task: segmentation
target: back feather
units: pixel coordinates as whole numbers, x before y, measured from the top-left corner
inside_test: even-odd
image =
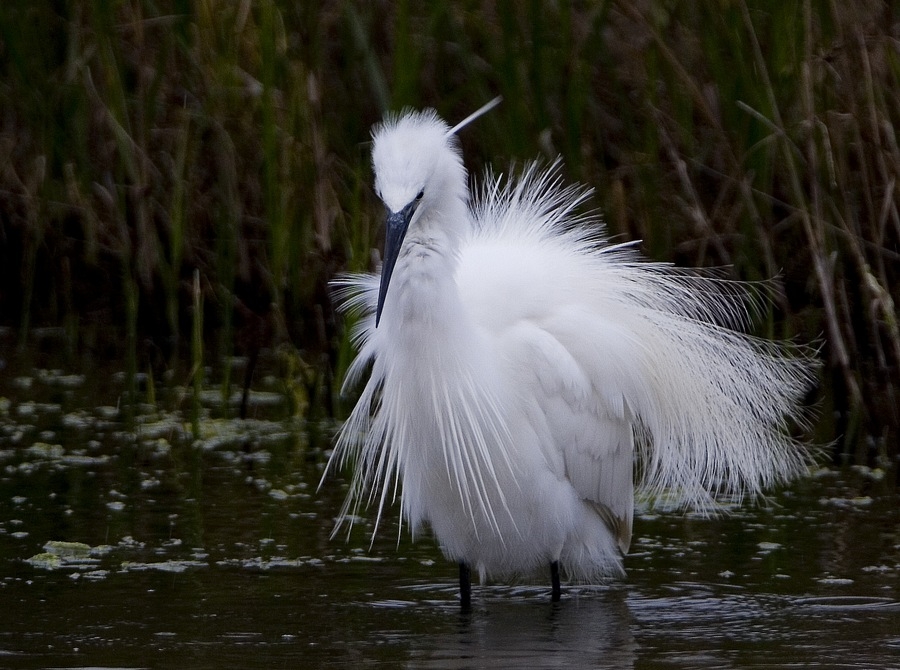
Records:
[[[543,328],[567,348],[591,383],[599,408],[614,416],[622,416],[622,401],[634,418],[639,454],[640,486],[650,495],[674,489],[688,507],[704,511],[713,510],[717,498],[759,494],[763,489],[801,474],[811,462],[809,448],[789,435],[792,428],[805,423],[802,401],[814,382],[817,364],[806,349],[786,343],[774,343],[745,333],[764,300],[766,285],[725,280],[710,272],[643,260],[630,244],[609,245],[598,216],[574,213],[590,194],[588,189],[563,185],[556,162],[546,171],[531,163],[517,180],[505,180],[489,174],[472,209],[477,228],[461,253],[460,274],[466,272],[467,259],[493,246],[496,257],[506,256],[504,267],[523,267],[523,274],[534,276],[536,264],[530,256],[539,249],[548,279],[527,284],[539,292],[552,283],[554,294],[545,299],[570,318],[544,319]],[[488,315],[510,310],[508,304],[484,307]],[[491,284],[482,271],[478,282],[482,289]],[[523,289],[518,293],[524,304],[533,298]],[[605,389],[621,392],[621,398],[611,397]],[[471,266],[486,267],[483,259]]]

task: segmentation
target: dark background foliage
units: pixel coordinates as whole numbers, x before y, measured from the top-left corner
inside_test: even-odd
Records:
[[[368,150],[369,128],[389,109],[430,106],[454,122],[500,93],[504,104],[462,133],[467,163],[475,174],[487,162],[504,171],[511,161],[562,155],[567,178],[592,185],[612,237],[641,240],[648,256],[685,265],[726,266],[733,277],[775,280],[777,300],[758,325],[762,335],[822,342],[823,377],[817,396],[821,440],[836,440],[835,458],[870,463],[897,451],[899,335],[896,306],[900,252],[900,151],[894,129],[900,113],[900,13],[895,3],[870,1],[538,2],[377,2],[6,0],[0,6],[0,323],[15,329],[23,346],[39,328],[58,328],[73,359],[122,358],[130,369],[160,374],[202,354],[208,360],[289,348],[311,391],[307,414],[339,412],[335,384],[348,360],[348,344],[328,298],[327,282],[338,270],[374,268],[382,209],[372,194]]]

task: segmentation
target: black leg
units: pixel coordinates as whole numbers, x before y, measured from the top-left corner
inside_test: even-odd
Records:
[[[558,602],[561,597],[561,592],[559,570],[559,565],[558,561],[553,561],[551,564],[551,571],[552,593],[551,598],[552,602]]]
[[[459,569],[460,606],[464,610],[469,610],[471,606],[471,572],[469,566],[463,562],[459,562]]]

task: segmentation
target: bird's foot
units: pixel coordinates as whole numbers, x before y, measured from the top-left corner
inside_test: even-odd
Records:
[[[560,601],[561,595],[561,591],[559,569],[559,562],[554,560],[551,564],[551,580],[552,586],[551,601],[556,602]]]
[[[471,571],[469,566],[463,562],[459,562],[459,578],[460,600],[460,606],[463,611],[467,611],[471,609]]]

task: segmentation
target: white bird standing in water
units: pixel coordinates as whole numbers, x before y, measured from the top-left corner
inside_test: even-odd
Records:
[[[452,129],[431,110],[392,115],[373,130],[374,187],[387,208],[385,255],[380,275],[347,275],[336,282],[342,307],[362,316],[352,336],[359,351],[344,386],[356,384],[371,363],[371,373],[357,405],[340,432],[328,468],[355,461],[355,474],[339,522],[374,501],[379,521],[385,504],[400,495],[402,516],[415,535],[427,523],[447,558],[459,562],[461,602],[470,606],[470,568],[482,577],[527,577],[550,566],[553,601],[560,598],[559,570],[574,580],[591,582],[622,574],[622,558],[631,541],[636,469],[643,491],[674,490],[690,509],[710,510],[717,497],[751,494],[802,473],[809,461],[808,450],[786,434],[816,371],[811,358],[740,332],[749,322],[753,299],[746,285],[641,259],[631,244],[609,245],[596,217],[575,214],[591,191],[562,184],[556,166],[528,165],[517,179],[488,176],[472,200],[455,132],[495,102]]]

